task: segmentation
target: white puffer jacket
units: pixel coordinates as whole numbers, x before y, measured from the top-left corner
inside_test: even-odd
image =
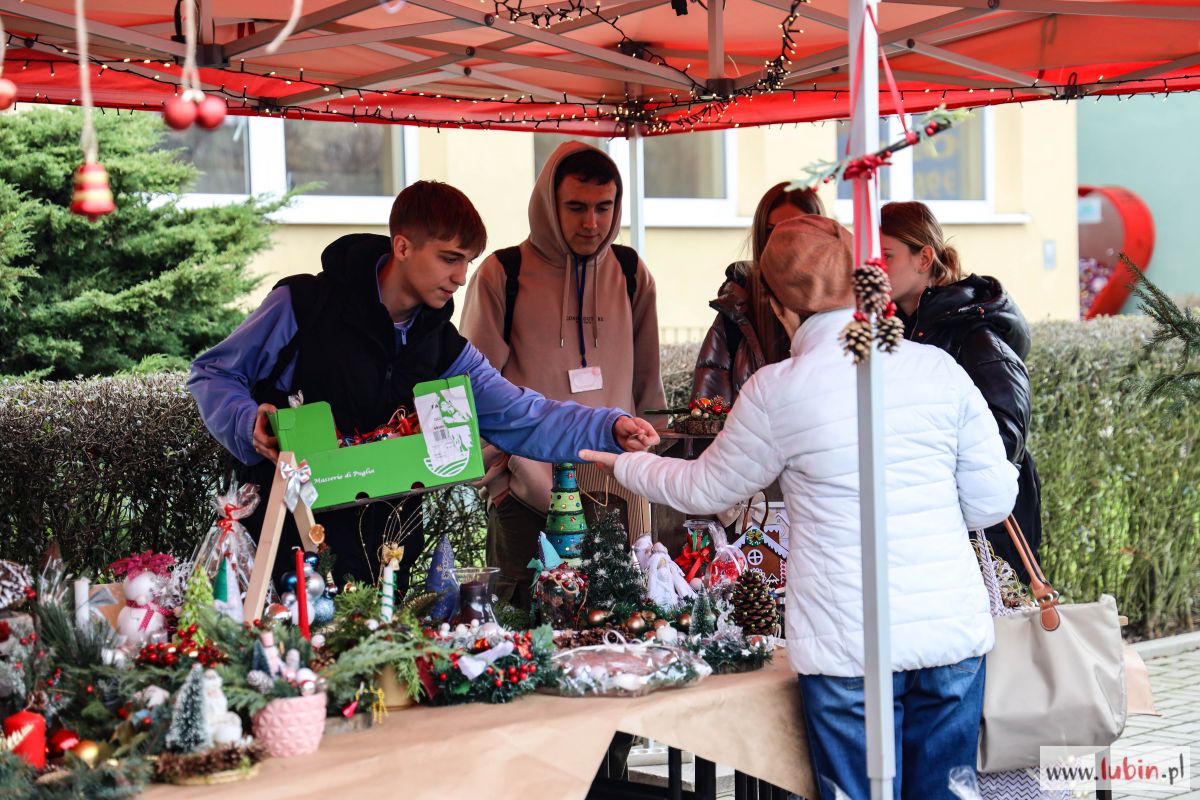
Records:
[[[760,369],[744,387],[721,433],[696,461],[668,459],[645,453],[623,454],[617,459],[616,478],[633,491],[687,513],[713,513],[726,508],[779,477],[791,523],[786,628],[790,662],[797,673],[852,677],[864,675],[863,614],[859,503],[856,369],[839,344],[839,332],[851,318],[852,310],[838,310],[812,316],[795,334],[791,359]],[[988,601],[967,531],[1001,522],[1011,510],[1017,493],[1017,470],[1008,462],[993,416],[965,372],[941,349],[905,341],[895,354],[881,356],[883,381],[892,663],[893,671],[948,665],[991,650],[994,636]]]

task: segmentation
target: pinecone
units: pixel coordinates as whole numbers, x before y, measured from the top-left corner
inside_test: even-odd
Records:
[[[890,281],[887,274],[880,266],[873,264],[867,264],[854,270],[852,279],[855,294],[863,311],[869,314],[883,315],[889,301],[891,290]]]
[[[774,635],[778,619],[775,599],[771,596],[760,572],[755,570],[749,570],[740,577],[733,591],[732,600],[734,608],[732,615],[733,622],[741,627],[745,635]]]
[[[872,341],[872,333],[869,320],[854,319],[844,328],[841,335],[844,350],[851,355],[855,364],[859,363],[868,356]]]
[[[904,326],[901,320],[894,315],[877,317],[876,330],[876,337],[879,349],[886,353],[892,353],[897,349],[904,335]]]

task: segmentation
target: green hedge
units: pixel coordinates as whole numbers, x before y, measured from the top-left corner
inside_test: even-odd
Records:
[[[1035,403],[1030,444],[1043,479],[1044,570],[1069,600],[1088,600],[1103,592],[1114,594],[1138,636],[1156,636],[1194,628],[1193,606],[1200,591],[1200,460],[1192,454],[1200,428],[1195,410],[1171,411],[1164,400],[1147,402],[1126,386],[1128,379],[1146,377],[1169,365],[1175,351],[1147,354],[1141,350],[1151,324],[1140,317],[1034,325],[1034,348],[1029,359]],[[149,547],[187,554],[213,518],[207,501],[221,471],[221,450],[206,434],[178,375],[166,375],[0,387],[0,552],[6,558],[35,562],[50,538],[58,541],[71,563],[96,569],[127,553]],[[484,514],[467,488],[430,494],[425,508],[428,530],[450,532],[461,564],[481,562]],[[670,403],[687,399],[696,345],[665,346],[662,365]]]

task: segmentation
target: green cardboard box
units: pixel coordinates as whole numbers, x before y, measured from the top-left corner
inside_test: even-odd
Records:
[[[420,383],[414,389],[415,406],[421,422],[422,433],[349,447],[338,447],[337,436],[329,403],[316,402],[277,411],[270,419],[283,451],[293,451],[298,461],[308,461],[318,496],[313,510],[328,510],[475,480],[484,475],[479,431],[469,377],[463,376]]]

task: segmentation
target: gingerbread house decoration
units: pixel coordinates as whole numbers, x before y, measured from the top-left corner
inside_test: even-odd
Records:
[[[778,525],[769,525],[765,529],[751,524],[733,544],[742,551],[747,560],[748,569],[762,573],[765,584],[773,591],[781,590],[786,583],[786,565],[788,550],[783,538],[784,533]]]

